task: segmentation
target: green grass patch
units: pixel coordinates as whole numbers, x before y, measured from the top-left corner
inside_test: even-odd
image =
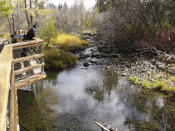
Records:
[[[91,45],[90,44],[90,42],[82,40],[78,37],[74,35],[70,34],[62,33],[58,33],[56,38],[54,40],[53,38],[51,43],[53,43],[53,45],[57,46],[61,49],[63,49],[67,51],[70,51],[80,49],[84,47],[85,46]]]
[[[53,48],[49,49],[45,49],[44,52],[45,56],[44,57],[46,65],[45,64],[45,69],[48,70],[56,70],[58,71],[67,67],[75,65],[78,60],[78,58],[74,56],[67,52],[64,52],[60,50]]]
[[[144,78],[129,77],[129,81],[133,84],[137,85],[141,85],[143,87],[147,89],[150,89],[162,92],[171,93],[175,93],[175,78],[174,76],[171,76],[167,77],[167,79],[164,79],[156,78],[152,80],[148,79],[148,77]]]
[[[129,77],[129,81],[133,84],[138,84],[138,82],[136,78],[134,77]]]
[[[145,80],[141,82],[141,85],[146,88],[149,89],[151,89],[152,85],[152,84],[147,81],[146,82]]]

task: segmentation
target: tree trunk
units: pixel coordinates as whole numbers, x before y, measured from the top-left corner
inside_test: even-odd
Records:
[[[30,16],[30,22],[32,28],[33,22],[33,17],[31,13]],[[32,11],[32,0],[30,0],[30,8]]]
[[[7,16],[8,21],[10,30],[10,34],[13,34],[12,26],[11,21],[11,19]]]
[[[36,19],[37,21],[39,16],[37,11],[38,5],[38,0],[35,0],[35,11]]]
[[[13,34],[17,33],[16,32],[15,25],[14,14],[12,12],[12,19],[11,17],[12,21],[12,26]]]
[[[29,17],[27,10],[27,2],[28,1],[24,0],[25,12],[27,21],[28,27],[29,28],[30,28],[30,24]]]

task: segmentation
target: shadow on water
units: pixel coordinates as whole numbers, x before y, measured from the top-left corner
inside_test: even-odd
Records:
[[[55,73],[48,73],[48,78],[35,84],[30,87],[31,91],[19,91],[18,95],[19,97],[19,111],[21,130],[28,131],[37,131],[41,130],[52,131],[101,131],[94,123],[94,119],[97,119],[118,129],[118,131],[175,131],[175,100],[172,100],[164,95],[139,88],[137,88],[132,85],[124,78],[119,76],[115,70],[111,68],[104,70],[98,67],[92,66],[88,69],[83,69],[79,66],[73,69],[61,72],[59,74]]]

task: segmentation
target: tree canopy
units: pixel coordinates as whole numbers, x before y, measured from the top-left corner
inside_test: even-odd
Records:
[[[0,0],[0,16],[4,18],[4,17],[9,16],[11,16],[13,11],[13,8],[16,6],[13,5],[11,0]]]

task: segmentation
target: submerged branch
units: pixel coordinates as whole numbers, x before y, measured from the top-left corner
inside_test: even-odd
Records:
[[[95,124],[99,126],[102,130],[103,131],[117,131],[117,129],[108,128],[100,122],[99,121],[95,119]]]

